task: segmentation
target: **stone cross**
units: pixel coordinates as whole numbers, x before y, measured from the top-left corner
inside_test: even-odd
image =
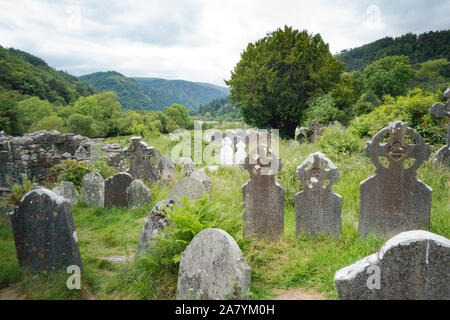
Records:
[[[45,188],[37,188],[25,194],[21,200],[19,205],[10,217],[13,231],[18,261],[20,266],[28,269],[33,272],[46,271],[53,271],[75,265],[82,269],[82,265],[77,236],[74,225],[70,205],[68,200]]]
[[[295,195],[296,229],[296,234],[303,233],[311,235],[316,235],[322,233],[337,236],[341,234],[341,229],[342,197],[333,192],[332,187],[339,177],[339,172],[337,168],[330,160],[320,153],[313,153],[297,168],[296,174],[298,179],[303,182],[304,190]]]
[[[441,118],[445,116],[450,116],[450,87],[445,91],[444,95],[447,99],[447,102],[444,106],[440,103],[435,103],[429,111],[431,114],[438,118]],[[439,161],[450,166],[450,120],[448,123],[448,129],[447,136],[446,145],[436,152],[435,158]]]
[[[429,229],[432,193],[432,189],[417,178],[417,170],[429,157],[431,152],[429,144],[424,143],[422,137],[414,130],[408,127],[406,122],[396,121],[381,130],[374,136],[372,141],[367,143],[366,153],[376,167],[375,175],[360,183],[359,234],[366,237],[371,231],[384,235],[391,236],[403,231],[419,229]],[[409,167],[405,169],[405,161],[410,158],[414,159],[414,163]],[[405,140],[408,134],[414,141],[412,145]],[[389,136],[389,143],[380,143],[385,136]],[[387,167],[380,161],[380,157],[384,157],[388,163]]]
[[[141,137],[133,137],[129,146],[123,150],[126,157],[130,158],[130,167],[127,172],[135,179],[146,179],[151,182],[159,181],[159,172],[157,166],[160,158],[160,154],[158,150],[152,147],[149,147],[146,143],[141,141]]]
[[[235,159],[234,164],[241,165],[245,163],[245,159],[247,156],[245,149],[246,146],[244,140],[243,142],[242,140],[238,142],[236,146],[237,150],[235,154]]]
[[[443,237],[423,230],[415,230],[401,233],[387,241],[379,251],[349,266],[337,271],[334,279],[338,294],[340,299],[353,300],[450,300],[450,294],[449,288],[450,280],[450,241]]]
[[[201,300],[248,299],[250,286],[251,270],[242,254],[240,249],[236,242],[229,234],[222,230],[218,229],[205,229],[196,235],[186,249],[181,255],[178,277],[177,294],[177,300]]]
[[[266,145],[260,145],[247,156],[243,167],[250,173],[250,180],[242,186],[243,198],[245,205],[244,219],[245,223],[244,230],[244,236],[251,235],[261,238],[265,237],[274,238],[284,233],[284,188],[279,185],[275,180],[275,175],[281,168],[281,160]]]
[[[232,147],[232,141],[229,137],[225,137],[222,142],[222,147],[220,153],[220,161],[221,165],[227,166],[231,166],[233,165],[234,155],[234,151]]]

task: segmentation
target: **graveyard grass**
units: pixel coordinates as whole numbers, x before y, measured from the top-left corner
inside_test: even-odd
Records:
[[[333,279],[335,272],[377,251],[386,240],[372,235],[366,238],[359,238],[357,231],[360,182],[374,174],[374,167],[363,152],[364,143],[336,130],[330,130],[325,138],[313,144],[298,144],[291,141],[281,141],[280,150],[283,166],[276,179],[285,189],[285,235],[276,241],[243,239],[240,222],[243,210],[241,185],[249,180],[249,174],[241,169],[220,167],[217,172],[208,172],[212,186],[206,197],[195,202],[185,202],[184,209],[176,209],[179,229],[173,231],[167,241],[160,246],[169,252],[156,251],[153,256],[146,254],[132,261],[145,218],[153,205],[167,197],[173,185],[150,184],[153,201],[138,209],[102,209],[89,207],[81,203],[71,207],[78,236],[84,271],[81,280],[81,290],[67,290],[66,285],[67,275],[64,270],[55,274],[32,276],[18,267],[11,227],[3,214],[0,220],[0,290],[10,286],[21,296],[27,299],[174,299],[176,295],[179,254],[196,233],[207,227],[222,227],[236,239],[252,269],[251,288],[251,299],[275,299],[277,289],[301,289],[318,291],[327,299],[338,299]],[[343,198],[342,236],[338,239],[325,236],[295,236],[295,220],[294,195],[303,188],[295,175],[296,168],[309,154],[320,150],[339,167],[340,177],[333,190]],[[418,178],[434,189],[431,216],[431,232],[450,238],[450,173],[447,168],[427,162],[418,170]],[[176,143],[163,136],[144,139],[163,154],[168,154]],[[122,263],[111,263],[101,257],[127,256],[131,259]],[[106,141],[128,145],[130,137],[120,137]],[[177,165],[175,181],[181,180],[183,174]],[[336,139],[342,142],[336,147]]]

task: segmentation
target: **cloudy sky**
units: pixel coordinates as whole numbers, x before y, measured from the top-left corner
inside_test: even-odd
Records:
[[[14,47],[31,53],[44,59],[53,67],[77,75],[100,71],[115,70],[127,76],[141,76],[207,82],[224,85],[223,80],[228,78],[246,45],[262,37],[267,33],[285,25],[289,25],[301,30],[306,29],[311,33],[320,33],[329,46],[332,53],[364,44],[386,36],[398,36],[408,32],[421,33],[432,30],[450,29],[450,0],[375,0],[371,1],[329,0],[237,0],[218,1],[214,0],[123,0],[93,1],[70,0],[66,1],[46,0],[0,0],[0,45],[4,47]]]

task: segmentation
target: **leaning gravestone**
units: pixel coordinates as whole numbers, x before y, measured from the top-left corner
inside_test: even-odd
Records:
[[[126,190],[133,180],[133,178],[129,173],[123,172],[115,175],[107,179],[105,183],[105,207],[127,207],[128,205],[127,194]]]
[[[195,165],[191,158],[187,157],[182,157],[178,159],[178,162],[185,174],[185,176],[189,176],[194,170],[195,172]]]
[[[201,169],[197,169],[199,170],[195,170],[190,176],[190,177],[198,180],[202,183],[205,188],[206,191],[209,191],[211,187],[211,183],[209,178],[207,174]]]
[[[130,146],[123,150],[126,157],[130,158],[130,167],[127,172],[135,179],[146,179],[151,182],[154,182],[160,179],[159,172],[157,166],[160,159],[160,155],[159,151],[152,147],[149,147],[146,143],[141,141],[141,137],[132,137],[131,140]]]
[[[46,271],[52,271],[74,265],[82,268],[81,258],[76,234],[69,202],[64,198],[47,189],[42,188],[31,191],[24,195],[19,205],[10,216],[14,237],[18,261],[20,266],[28,268],[33,272]]]
[[[401,233],[387,241],[383,246],[380,251],[336,272],[334,280],[340,299],[363,300],[450,300],[449,286],[450,282],[450,241],[443,237],[426,231],[416,230]]]
[[[336,236],[340,236],[341,230],[342,197],[332,191],[333,185],[339,178],[339,172],[337,168],[330,160],[320,153],[313,153],[297,168],[296,174],[298,179],[302,181],[304,190],[295,195],[296,229],[296,234],[303,233],[313,235],[323,233]],[[325,183],[328,179],[329,183]]]
[[[431,114],[438,118],[441,118],[445,116],[450,116],[450,87],[443,93],[447,99],[446,106],[439,103],[435,103],[430,110]],[[436,160],[450,166],[450,121],[448,124],[447,138],[446,145],[437,151],[436,155],[434,157]]]
[[[144,224],[138,244],[136,252],[136,256],[142,253],[146,252],[154,245],[153,241],[156,235],[161,233],[165,227],[169,225],[167,218],[168,213],[172,210],[173,205],[175,205],[175,201],[170,199],[166,199],[157,203],[152,209],[149,214],[147,218],[145,219]]]
[[[367,143],[366,152],[376,168],[375,175],[360,183],[360,193],[359,230],[360,236],[367,236],[371,231],[383,235],[390,236],[404,231],[429,228],[432,193],[432,189],[417,178],[417,169],[430,157],[430,146],[424,143],[422,137],[405,123],[400,121],[395,121],[375,135],[372,141]],[[416,160],[410,167],[405,169],[405,161],[409,158]],[[385,157],[388,162],[387,168],[380,161],[379,157]],[[407,134],[414,140],[414,144],[406,143]],[[390,136],[388,143],[380,143],[385,136]]]
[[[81,194],[83,202],[89,205],[98,207],[103,208],[105,199],[105,182],[103,178],[100,173],[93,171],[95,172],[90,172],[85,175],[82,180],[82,185]]]
[[[213,300],[236,299],[247,299],[249,294],[251,270],[242,254],[240,249],[236,242],[229,234],[222,230],[218,229],[206,229],[197,234],[181,255],[178,278],[177,296],[177,300]]]
[[[73,183],[71,182],[66,181],[62,181],[59,186],[55,187],[53,190],[57,195],[61,196],[66,199],[70,201],[68,202],[72,205],[76,204],[78,201],[78,193]]]
[[[146,203],[151,202],[152,198],[150,190],[141,180],[137,179],[132,181],[126,189],[127,203],[129,208],[135,209],[140,207]]]
[[[259,238],[267,237],[273,238],[284,233],[284,189],[275,180],[275,175],[281,168],[281,161],[266,145],[260,145],[247,156],[244,166],[246,170],[250,173],[251,180],[246,183],[242,186],[243,200],[245,204],[244,221],[245,221],[244,230],[244,236],[253,235]]]

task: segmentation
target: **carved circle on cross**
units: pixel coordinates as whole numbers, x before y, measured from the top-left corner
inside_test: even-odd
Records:
[[[400,121],[390,122],[389,126],[382,129],[373,137],[372,141],[367,143],[366,149],[366,153],[371,159],[377,170],[385,170],[393,168],[403,167],[404,161],[410,158],[415,160],[413,164],[405,170],[411,171],[415,171],[429,158],[431,151],[429,144],[423,142],[423,138],[414,130],[406,125],[407,123]],[[389,164],[388,168],[380,162],[379,157],[385,157]],[[386,135],[390,135],[390,140],[386,143],[381,143],[381,141]],[[406,141],[406,135],[410,135],[414,142],[412,145]]]
[[[338,180],[339,176],[339,172],[337,168],[330,159],[327,158],[324,154],[317,152],[318,153],[311,154],[302,164],[297,167],[296,174],[297,178],[302,181],[302,183],[305,187],[307,186],[310,188],[318,187],[322,187],[326,188],[330,187]],[[330,182],[324,185],[324,181],[328,180]]]
[[[267,145],[259,144],[255,149],[251,151],[245,159],[244,168],[249,172],[251,176],[274,175],[281,170],[281,160]]]

